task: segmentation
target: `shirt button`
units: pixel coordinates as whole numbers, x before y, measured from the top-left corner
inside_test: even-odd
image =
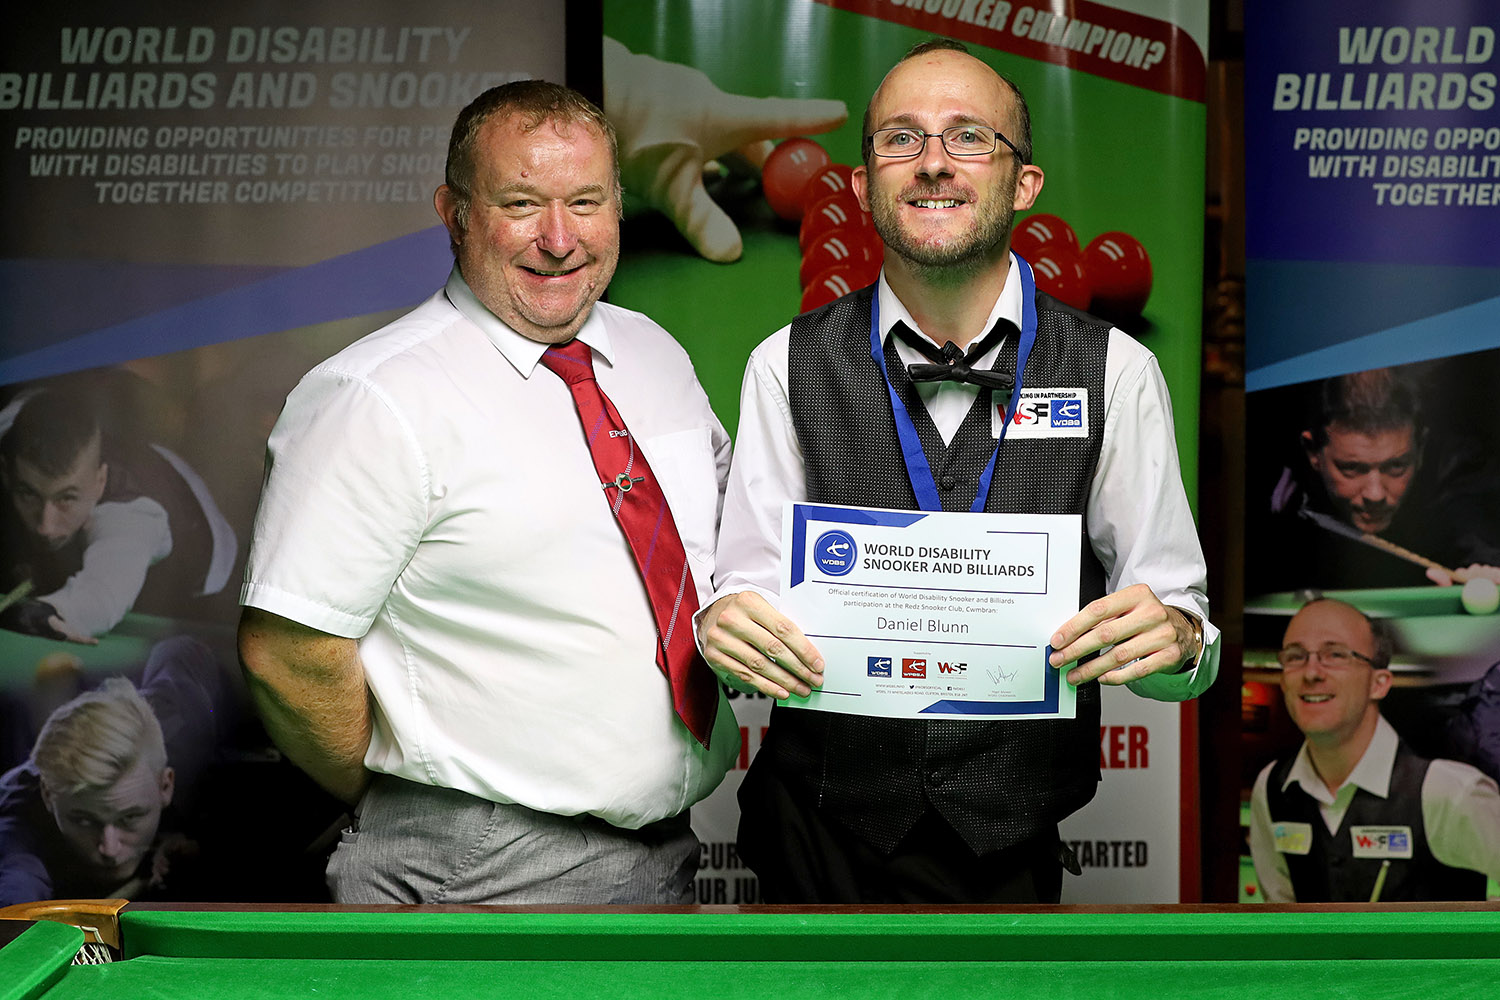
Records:
[[[940,488],[945,491],[951,491],[955,485],[955,480],[953,476],[949,475],[944,475],[939,484]]]

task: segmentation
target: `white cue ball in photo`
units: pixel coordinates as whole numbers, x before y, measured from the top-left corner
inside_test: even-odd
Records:
[[[1500,608],[1500,587],[1493,581],[1484,577],[1476,577],[1467,581],[1462,587],[1461,602],[1466,612],[1476,615],[1484,615],[1493,613]]]

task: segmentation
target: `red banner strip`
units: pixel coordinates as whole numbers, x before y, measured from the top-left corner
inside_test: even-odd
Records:
[[[1014,2],[1009,0],[817,0],[827,6],[920,29],[948,37],[1201,103],[1206,99],[1206,59],[1196,42],[1176,24],[1082,0],[1055,0],[1051,4]]]

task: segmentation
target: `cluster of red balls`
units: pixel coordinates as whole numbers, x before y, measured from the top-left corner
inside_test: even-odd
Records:
[[[1082,248],[1073,227],[1057,215],[1034,214],[1019,222],[1012,235],[1012,250],[1032,265],[1037,287],[1064,303],[1120,325],[1140,316],[1153,286],[1150,258],[1140,242],[1128,233],[1113,231],[1100,234]]]
[[[781,219],[799,222],[799,248],[803,257],[798,276],[803,293],[800,310],[807,312],[877,280],[883,257],[883,245],[874,230],[870,217],[860,206],[850,186],[852,167],[833,163],[823,146],[808,138],[792,138],[777,144],[762,166],[762,182],[766,201]]]
[[[850,187],[851,167],[833,163],[825,149],[812,139],[798,137],[777,144],[762,167],[762,184],[767,203],[780,218],[800,222],[802,311],[813,309],[876,281],[882,263],[883,245],[875,232],[869,214],[861,208]],[[1057,215],[1037,214],[1025,218],[1012,233],[1012,249],[1031,264],[1038,288],[1066,304],[1120,324],[1140,316],[1153,284],[1150,259],[1141,243],[1127,232],[1104,232],[1082,247],[1073,228]]]

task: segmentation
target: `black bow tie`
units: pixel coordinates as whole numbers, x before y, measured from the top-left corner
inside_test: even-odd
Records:
[[[933,362],[908,365],[907,371],[912,381],[917,383],[951,381],[1010,392],[1014,386],[1014,376],[1003,372],[972,368],[973,363],[991,349],[1004,336],[1004,326],[998,321],[994,328],[965,352],[949,340],[940,350],[902,323],[898,320],[892,331],[903,341]]]

